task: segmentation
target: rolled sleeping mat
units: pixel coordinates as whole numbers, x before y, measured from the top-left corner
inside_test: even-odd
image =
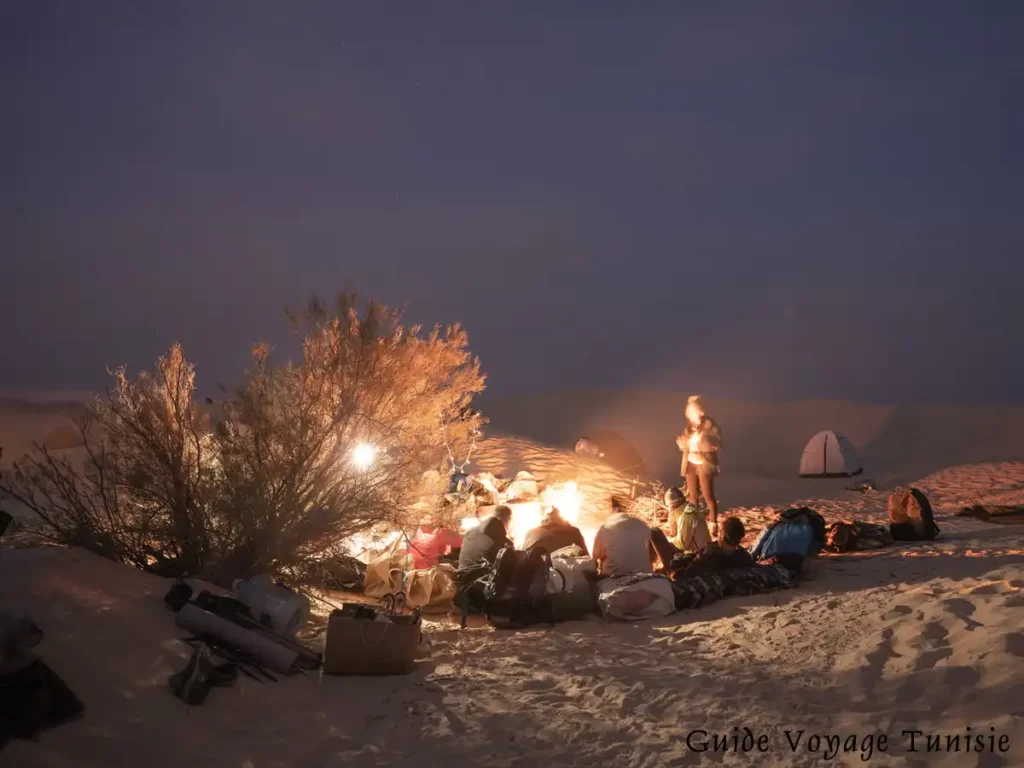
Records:
[[[291,674],[298,669],[299,653],[275,642],[265,635],[245,628],[198,607],[192,603],[186,603],[176,615],[176,624],[194,634],[201,635],[212,635],[247,653],[258,663],[269,670],[282,674]]]

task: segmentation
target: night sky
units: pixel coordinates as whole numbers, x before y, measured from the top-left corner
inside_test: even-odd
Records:
[[[746,400],[831,397],[882,402],[1024,402],[1024,2],[1003,2],[539,3],[199,2],[1,0],[0,5],[0,246],[3,322],[0,389],[78,389],[102,386],[107,365],[147,366],[176,338],[197,363],[202,388],[233,380],[245,365],[250,344],[263,337],[289,352],[283,307],[350,285],[407,309],[416,322],[463,321],[496,394],[629,386],[672,388]]]

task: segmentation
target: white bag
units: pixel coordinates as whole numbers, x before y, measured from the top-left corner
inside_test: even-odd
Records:
[[[675,600],[670,578],[658,575],[633,575],[606,579],[599,582],[599,591],[598,604],[606,619],[629,621],[664,617],[675,611]]]

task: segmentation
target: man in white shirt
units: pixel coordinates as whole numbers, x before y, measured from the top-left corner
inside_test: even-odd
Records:
[[[598,530],[594,540],[593,556],[597,564],[600,575],[604,577],[614,577],[638,573],[652,573],[656,556],[651,539],[651,529],[642,521],[625,513],[617,503],[613,502],[613,513]]]

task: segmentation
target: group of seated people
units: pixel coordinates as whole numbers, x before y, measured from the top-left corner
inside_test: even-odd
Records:
[[[686,551],[675,531],[680,495],[670,490],[667,496],[670,512],[670,529],[674,542],[659,527],[652,528],[638,518],[627,513],[621,504],[613,500],[613,514],[608,517],[595,536],[593,556],[602,577],[614,577],[640,573],[664,572],[677,578],[754,565],[752,557],[740,544],[746,532],[742,521],[735,517],[727,517],[719,528],[718,539],[697,550]],[[505,546],[514,546],[507,533],[512,519],[512,510],[507,506],[498,506],[493,514],[465,535],[459,557],[459,569],[468,569],[492,563]],[[523,549],[542,548],[550,554],[569,547],[578,547],[584,555],[590,554],[581,531],[563,518],[558,509],[554,507],[545,517],[540,526],[528,531],[524,538]]]

